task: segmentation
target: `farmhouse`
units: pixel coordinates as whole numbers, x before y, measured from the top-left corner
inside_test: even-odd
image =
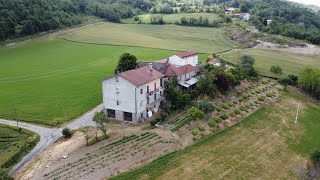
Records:
[[[103,102],[105,110],[109,117],[114,119],[132,122],[136,123],[143,122],[145,118],[151,117],[154,113],[158,111],[161,103],[164,99],[163,94],[162,79],[165,75],[154,69],[153,70],[152,65],[144,66],[140,68],[120,73],[112,77],[103,80],[102,84],[103,94]]]
[[[104,79],[102,82],[103,96],[103,103],[105,111],[110,118],[125,121],[137,123],[141,122],[150,117],[159,110],[164,99],[163,91],[165,86],[165,83],[175,77],[177,77],[179,86],[181,89],[188,90],[192,90],[198,81],[195,77],[200,71],[196,66],[198,63],[198,53],[190,51],[169,57],[170,58],[153,63],[139,62],[137,69],[132,70],[120,73],[112,77]]]

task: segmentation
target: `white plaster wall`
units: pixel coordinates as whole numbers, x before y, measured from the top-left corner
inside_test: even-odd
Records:
[[[186,58],[183,58],[183,59],[175,55],[170,57],[169,58],[169,63],[174,65],[177,66],[182,66],[187,64],[191,64],[192,66],[196,66],[198,63],[198,55],[191,56]]]
[[[115,77],[102,81],[103,97],[103,103],[105,108],[108,109],[112,109],[118,111],[122,111],[126,112],[135,113],[135,85],[134,85],[128,81],[121,77],[118,77],[118,82],[116,82],[116,78]],[[118,87],[119,94],[116,93],[117,89]],[[117,100],[119,101],[119,105],[117,105]]]

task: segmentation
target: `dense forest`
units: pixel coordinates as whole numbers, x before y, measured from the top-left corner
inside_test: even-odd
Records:
[[[7,38],[18,37],[61,28],[76,25],[82,23],[84,19],[84,16],[90,15],[102,18],[112,22],[120,22],[121,18],[125,18],[133,16],[135,14],[148,11],[151,7],[155,5],[153,0],[0,0],[0,40],[3,40]]]

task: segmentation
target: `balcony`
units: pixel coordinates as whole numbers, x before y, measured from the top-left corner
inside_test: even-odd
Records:
[[[147,93],[146,94],[147,98],[149,96],[153,96],[154,94],[158,92],[162,92],[163,90],[163,88],[161,87],[155,90],[156,91],[151,91]]]
[[[160,97],[156,99],[157,100],[150,102],[152,103],[147,104],[147,108],[153,108],[155,104],[156,104],[164,100],[165,98],[162,96],[160,96]]]

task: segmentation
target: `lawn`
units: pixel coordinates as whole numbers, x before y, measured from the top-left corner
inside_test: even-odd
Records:
[[[158,25],[136,24],[125,24],[103,23],[97,23],[95,24],[86,26],[70,30],[60,35],[62,37],[70,40],[83,42],[97,44],[102,44],[123,45],[145,47],[151,48],[166,49],[184,51],[191,50],[204,53],[209,53],[209,54],[229,50],[235,47],[235,45],[223,35],[223,28],[194,27],[190,27],[174,25]]]
[[[194,18],[199,19],[200,15],[201,16],[204,18],[208,18],[209,22],[209,24],[212,24],[214,20],[218,20],[220,19],[218,15],[219,14],[207,13],[180,13],[176,14],[146,14],[138,15],[138,16],[142,23],[150,23],[151,17],[152,16],[162,16],[165,23],[171,24],[175,24],[176,22],[180,22],[182,17],[191,18],[191,17]],[[123,22],[126,23],[139,23],[136,21],[134,21],[134,18],[130,18],[128,19],[124,19]]]
[[[24,121],[53,126],[60,125],[81,115],[102,102],[101,87],[101,83],[102,79],[113,75],[118,60],[121,54],[127,52],[134,54],[141,61],[153,61],[165,58],[178,52],[174,51],[135,47],[121,46],[98,45],[78,43],[63,40],[56,39],[52,40],[42,40],[24,45],[14,48],[0,48],[0,117],[11,119],[17,117]],[[198,58],[203,59],[206,55],[203,54]],[[15,106],[17,115],[13,112]]]
[[[32,150],[39,140],[39,136],[27,130],[23,129],[19,130],[18,128],[9,126],[3,125],[0,124],[0,155],[1,153],[0,160],[0,167],[6,168],[10,168],[14,166],[20,159],[30,151]]]
[[[303,164],[306,159],[308,154],[315,149],[320,149],[320,110],[319,106],[311,102],[303,96],[293,93],[286,93],[275,103],[267,105],[248,117],[240,123],[216,135],[212,135],[204,138],[198,142],[184,149],[166,155],[154,161],[147,165],[130,172],[121,174],[110,179],[213,179],[298,179],[296,172],[299,165]],[[294,125],[294,121],[298,102],[300,103],[300,115],[298,121],[298,125]]]
[[[239,50],[233,50],[222,54],[223,59],[236,64],[238,61],[241,55],[247,54],[251,55],[256,59],[255,66],[261,74],[269,76],[274,76],[270,71],[270,67],[273,65],[280,65],[283,69],[285,74],[298,74],[303,68],[307,66],[311,66],[315,68],[320,68],[320,57],[315,55],[308,55],[295,53],[291,53],[284,51],[279,50],[263,49],[243,49]]]

